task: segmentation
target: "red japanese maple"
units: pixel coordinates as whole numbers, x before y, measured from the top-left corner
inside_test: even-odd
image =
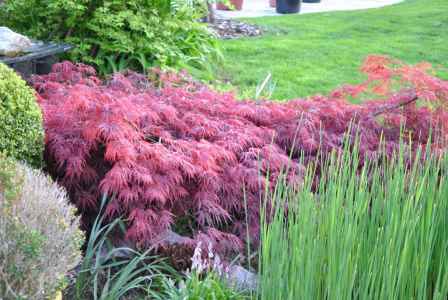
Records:
[[[376,157],[381,137],[388,152],[396,149],[403,134],[412,139],[415,146],[426,144],[432,134],[432,141],[442,141],[446,137],[448,92],[448,82],[432,76],[428,65],[407,66],[386,57],[371,57],[367,59],[362,69],[369,77],[366,82],[356,86],[344,86],[327,96],[318,96],[281,103],[269,102],[237,101],[231,93],[218,93],[181,75],[159,73],[161,86],[157,86],[143,75],[134,73],[115,74],[108,80],[103,81],[97,78],[92,68],[67,62],[55,66],[51,74],[35,77],[33,83],[39,95],[39,101],[44,113],[46,136],[45,156],[49,172],[67,189],[73,202],[79,207],[86,225],[97,212],[101,193],[113,196],[114,200],[108,204],[107,213],[110,217],[125,216],[128,225],[127,238],[144,245],[152,242],[158,234],[174,225],[189,229],[191,239],[205,239],[225,249],[238,249],[247,235],[246,218],[249,225],[249,234],[257,243],[259,228],[259,204],[264,192],[274,185],[280,174],[286,173],[287,180],[292,185],[300,183],[303,170],[303,164],[315,159],[317,154],[341,148],[347,129],[357,127],[348,134],[359,134],[361,154]],[[347,98],[371,95],[378,94],[372,101],[365,101],[360,105],[351,104]],[[433,142],[433,148],[445,146]]]

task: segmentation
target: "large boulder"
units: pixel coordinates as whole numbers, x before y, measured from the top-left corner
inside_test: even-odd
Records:
[[[30,39],[22,35],[17,33],[6,27],[0,27],[0,56],[4,56],[13,57],[17,55],[27,51],[32,45],[32,43]]]

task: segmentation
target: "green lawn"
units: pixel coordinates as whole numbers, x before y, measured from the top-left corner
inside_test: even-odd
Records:
[[[363,59],[369,54],[387,54],[409,63],[428,61],[441,68],[438,75],[448,79],[448,6],[448,0],[408,0],[404,3],[383,8],[348,12],[339,12],[249,19],[244,20],[267,28],[267,33],[261,37],[219,42],[225,58],[225,63],[218,68],[217,77],[224,81],[229,80],[241,95],[253,97],[255,86],[265,78],[268,72],[272,72],[276,86],[272,99],[286,99],[320,93],[326,93],[342,83],[355,83],[362,78],[357,71]]]

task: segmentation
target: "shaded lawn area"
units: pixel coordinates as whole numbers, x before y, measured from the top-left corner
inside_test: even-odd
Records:
[[[217,68],[217,78],[224,81],[229,80],[232,85],[238,87],[238,93],[243,96],[253,97],[255,88],[266,76],[268,72],[272,73],[276,87],[272,96],[273,99],[287,99],[301,97],[318,93],[325,93],[343,83],[358,83],[362,78],[358,71],[360,64],[368,54],[383,54],[392,56],[410,64],[424,61],[428,61],[438,68],[438,75],[448,80],[448,0],[408,0],[403,3],[387,7],[360,11],[340,12],[247,19],[245,21],[263,26],[268,32],[262,37],[219,42],[225,58],[225,63]]]

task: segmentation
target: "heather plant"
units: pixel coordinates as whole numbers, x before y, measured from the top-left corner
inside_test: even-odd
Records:
[[[84,237],[79,229],[79,219],[75,215],[75,208],[69,204],[65,191],[40,172],[32,170],[28,167],[13,160],[0,156],[0,299],[47,299],[55,294],[56,290],[64,288],[66,282],[65,277],[67,273],[79,263],[81,256],[80,248]]]
[[[250,246],[256,248],[259,240],[260,202],[268,191],[274,189],[280,175],[285,177],[290,186],[300,186],[306,165],[317,160],[318,153],[324,156],[333,151],[342,151],[344,135],[355,136],[350,124],[356,124],[360,142],[360,162],[377,157],[380,140],[384,143],[385,152],[390,156],[398,148],[403,135],[409,139],[409,153],[413,153],[418,146],[427,144],[434,152],[445,149],[447,118],[448,83],[431,75],[427,65],[407,66],[386,57],[369,57],[362,69],[368,77],[366,82],[357,86],[344,86],[327,96],[318,96],[281,103],[262,101],[237,101],[232,94],[218,93],[180,74],[164,73],[150,74],[151,81],[146,76],[130,72],[114,75],[110,80],[100,81],[92,68],[66,62],[55,66],[51,74],[34,78],[34,83],[44,115],[46,138],[45,158],[50,174],[67,189],[72,200],[82,213],[84,226],[88,228],[98,211],[101,195],[114,195],[117,200],[108,204],[105,213],[109,220],[122,215],[126,223],[125,237],[142,247],[152,245],[159,235],[169,229],[177,228],[187,237],[184,241],[191,246],[201,241],[206,245],[210,243],[221,253],[243,250],[243,241],[250,237]],[[371,98],[360,105],[351,104],[348,100],[354,97]],[[317,172],[316,183],[321,175]]]
[[[33,0],[16,0],[6,2],[0,9],[0,18],[4,24],[22,33],[38,39],[61,41],[76,45],[69,55],[72,60],[94,64],[104,73],[115,71],[120,68],[133,68],[143,70],[150,66],[173,67],[181,68],[188,67],[205,69],[209,64],[209,60],[219,56],[219,52],[216,47],[214,38],[205,25],[196,21],[205,13],[204,3],[195,1],[196,5],[187,5],[186,1],[148,0],[118,0],[96,1],[51,0],[47,1]]]
[[[352,151],[348,146],[340,153],[332,152],[321,168],[321,179],[316,188],[313,179],[316,173],[316,163],[309,166],[301,189],[293,189],[283,182],[279,183],[271,198],[275,204],[273,210],[266,210],[262,217],[261,241],[259,262],[260,268],[260,280],[259,299],[446,299],[448,295],[448,241],[447,237],[448,221],[448,186],[447,179],[448,154],[433,154],[429,149],[422,148],[416,152],[413,159],[409,159],[408,149],[405,142],[395,155],[387,157],[384,151],[378,160],[361,158],[357,145]],[[364,167],[359,168],[361,159]],[[273,216],[268,218],[270,211]]]
[[[36,101],[35,92],[11,69],[0,63],[0,151],[19,160],[24,160],[36,166],[40,166],[42,160],[43,146],[43,136],[42,117],[40,109]]]

